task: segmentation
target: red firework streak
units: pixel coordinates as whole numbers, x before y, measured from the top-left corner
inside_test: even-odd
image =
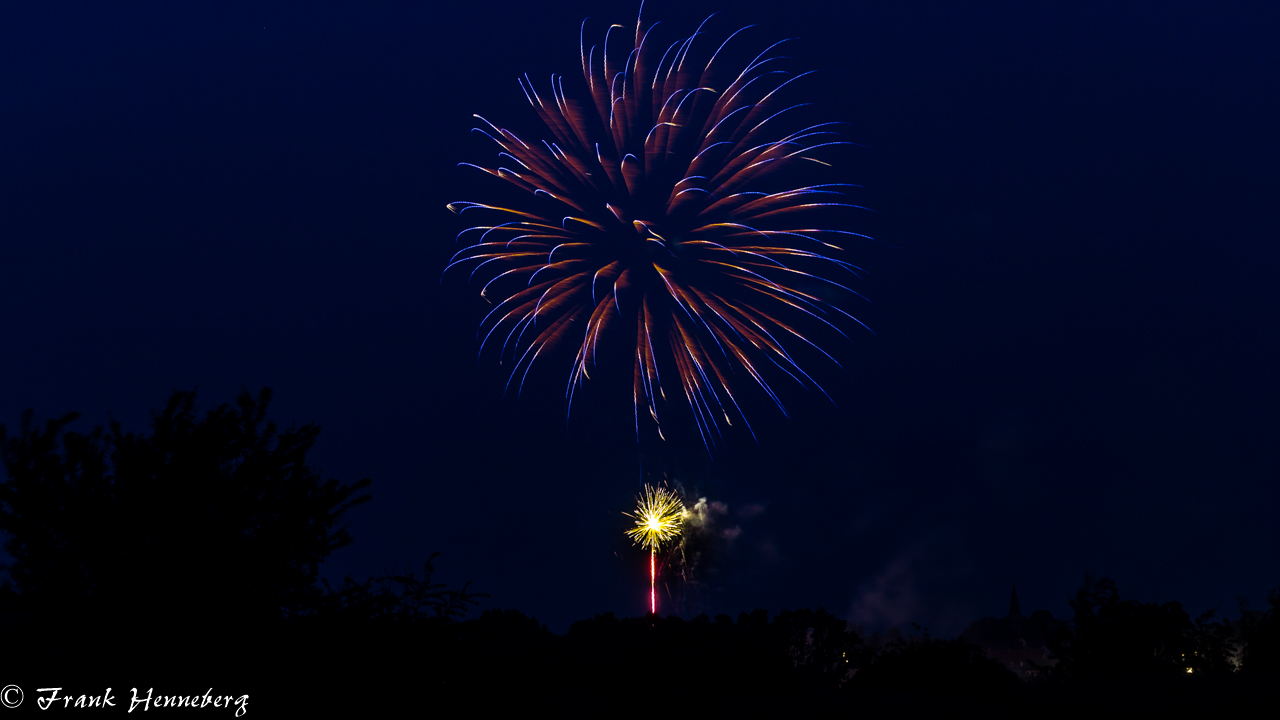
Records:
[[[656,614],[656,551],[651,551],[650,563],[651,577],[650,602],[650,610],[652,614]]]

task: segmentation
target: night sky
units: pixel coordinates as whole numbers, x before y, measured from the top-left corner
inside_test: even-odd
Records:
[[[680,436],[676,480],[727,509],[717,527],[730,531],[703,572],[702,611],[821,606],[871,629],[916,622],[950,636],[981,615],[1003,615],[1015,579],[1023,607],[1069,616],[1067,600],[1088,572],[1116,579],[1122,597],[1234,612],[1238,594],[1257,606],[1280,581],[1280,381],[1277,212],[1280,183],[1280,10],[1273,4],[1180,3],[649,2],[645,15],[684,37],[710,12],[712,38],[757,22],[756,47],[791,36],[797,65],[824,71],[806,92],[864,148],[844,156],[848,181],[865,185],[853,228],[878,240],[849,244],[849,257],[868,272],[855,288],[869,299],[849,308],[870,328],[833,350],[849,372],[818,368],[836,404],[815,393],[788,391],[789,418],[759,407],[756,444],[738,434],[711,462]],[[373,500],[348,515],[355,543],[333,555],[323,574],[365,576],[418,564],[438,550],[438,579],[491,594],[484,606],[520,608],[558,631],[597,612],[643,613],[647,560],[622,534],[642,475],[628,404],[599,391],[565,418],[567,363],[540,365],[520,399],[502,394],[506,370],[475,354],[483,304],[462,278],[440,278],[463,224],[445,203],[486,198],[486,179],[455,164],[490,161],[495,151],[470,130],[476,112],[534,139],[547,136],[515,83],[525,71],[542,87],[552,71],[576,79],[579,22],[633,24],[635,2],[474,2],[455,3],[46,3],[4,6],[0,24],[0,422],[13,428],[26,407],[47,418],[79,410],[81,431],[114,417],[138,431],[174,389],[196,389],[203,404],[230,402],[239,388],[275,390],[272,418],[324,428],[310,459],[330,478],[373,478]]]

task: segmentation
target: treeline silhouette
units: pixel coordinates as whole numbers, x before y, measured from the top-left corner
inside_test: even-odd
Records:
[[[596,716],[700,709],[751,714],[841,710],[894,718],[960,712],[985,716],[1077,715],[1106,708],[1146,714],[1209,715],[1274,702],[1280,679],[1280,588],[1270,594],[1266,610],[1241,609],[1241,620],[1228,623],[1208,612],[1192,620],[1180,604],[1124,601],[1110,579],[1086,580],[1071,602],[1073,618],[1059,622],[1043,611],[1033,613],[1052,659],[1027,683],[971,642],[920,635],[889,640],[861,636],[824,609],[716,616],[619,618],[609,613],[575,623],[561,636],[516,610],[487,610],[469,618],[483,595],[433,582],[435,555],[425,560],[423,570],[331,584],[319,578],[319,563],[352,540],[343,522],[348,510],[370,500],[368,478],[350,484],[323,478],[305,461],[320,429],[312,425],[282,430],[266,418],[272,394],[266,389],[197,415],[194,392],[176,392],[153,418],[149,434],[126,433],[116,421],[83,434],[70,429],[75,413],[39,424],[29,410],[12,433],[1,424],[0,526],[11,561],[0,588],[1,681],[94,689],[165,684],[173,692],[217,689],[254,694],[255,709],[312,707],[361,709],[434,708],[447,698],[465,698],[469,711],[514,708]]]

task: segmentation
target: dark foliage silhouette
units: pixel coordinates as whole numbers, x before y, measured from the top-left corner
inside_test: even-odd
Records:
[[[862,644],[857,635],[847,630],[845,621],[819,610],[783,611],[771,619],[765,610],[739,614],[736,621],[725,614],[713,619],[704,614],[689,620],[673,617],[616,618],[611,612],[573,624],[563,640],[573,677],[577,678],[573,695],[586,705],[615,698],[634,697],[645,703],[646,687],[651,687],[656,677],[671,679],[652,692],[652,703],[677,703],[684,707],[761,712],[765,708],[779,710],[818,706],[833,702],[840,684],[849,675]]]
[[[846,621],[831,615],[821,608],[815,611],[807,608],[795,611],[783,610],[771,622],[779,645],[784,651],[798,673],[814,681],[834,687],[844,683],[851,675],[865,653],[860,636],[848,630]]]
[[[472,712],[547,709],[571,716],[598,716],[620,711],[625,715],[652,712],[707,710],[752,713],[838,706],[838,687],[848,676],[862,647],[857,635],[846,630],[845,622],[820,609],[782,612],[771,619],[765,610],[711,618],[703,614],[689,621],[678,616],[619,618],[609,612],[573,624],[564,636],[552,634],[535,620],[513,610],[487,610],[474,619],[450,623],[424,613],[407,622],[316,623],[295,645],[310,648],[300,656],[319,657],[325,652],[361,658],[360,662],[341,675],[341,682],[372,687],[413,688],[415,693],[463,698]]]
[[[6,478],[0,486],[0,528],[7,536],[5,547],[14,560],[6,567],[11,580],[2,598],[8,614],[49,637],[110,627],[155,627],[239,631],[309,611],[318,600],[317,567],[329,554],[353,541],[341,520],[349,509],[368,500],[368,478],[349,485],[322,477],[305,461],[320,429],[311,424],[282,431],[265,418],[272,394],[264,389],[256,397],[242,391],[234,406],[221,405],[198,417],[193,392],[175,392],[162,410],[153,414],[150,433],[125,432],[117,421],[83,434],[68,428],[79,417],[73,413],[40,425],[28,410],[15,434],[0,425],[0,441]]]
[[[416,572],[391,573],[359,582],[348,577],[337,589],[319,578],[319,566],[332,552],[354,541],[343,522],[348,510],[370,500],[368,478],[350,484],[324,478],[306,460],[320,430],[312,424],[282,430],[266,418],[272,393],[266,389],[198,415],[194,392],[175,392],[162,410],[153,413],[149,433],[127,432],[116,422],[81,433],[70,428],[79,417],[74,413],[40,424],[32,411],[25,412],[15,433],[0,425],[0,456],[6,473],[0,485],[0,526],[11,561],[0,589],[0,631],[8,658],[21,658],[20,674],[5,679],[93,686],[123,682],[231,684],[273,699],[254,707],[295,711],[327,697],[325,708],[343,705],[332,688],[389,677],[416,683],[424,672],[455,679],[467,646],[459,623],[483,596],[465,585],[456,590],[433,580],[435,554]],[[422,656],[406,664],[403,650],[413,646]]]
[[[1070,603],[1074,611],[1073,621],[1049,636],[1050,647],[1058,662],[1052,672],[1070,678],[1137,679],[1173,678],[1187,674],[1228,672],[1231,668],[1225,624],[1212,622],[1212,613],[1207,613],[1193,622],[1179,602],[1144,603],[1133,600],[1121,600],[1113,580],[1102,578],[1094,582],[1087,580]]]
[[[959,639],[953,640],[931,638],[927,632],[920,638],[894,640],[863,659],[862,665],[846,685],[846,693],[862,707],[874,709],[879,716],[908,717],[944,711],[981,712],[988,715],[998,707],[1021,698],[1022,685],[1018,678],[998,661],[988,658],[980,647]]]
[[[1243,670],[1253,675],[1262,674],[1272,676],[1280,675],[1280,586],[1269,592],[1267,600],[1269,608],[1262,612],[1251,612],[1247,610],[1247,604],[1242,598],[1241,603],[1242,618],[1239,626],[1240,662]]]
[[[322,618],[340,618],[358,621],[395,621],[403,623],[425,620],[453,621],[463,618],[486,594],[469,591],[470,583],[464,584],[460,589],[452,590],[444,583],[433,583],[434,561],[440,553],[432,554],[424,564],[422,580],[413,572],[375,577],[359,582],[348,576],[336,591],[327,580],[321,580],[325,590],[316,606],[315,613]]]

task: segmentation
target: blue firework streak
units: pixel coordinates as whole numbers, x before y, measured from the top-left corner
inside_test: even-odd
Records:
[[[810,346],[830,358],[804,330],[825,327],[840,333],[857,320],[839,305],[855,293],[841,282],[858,269],[842,258],[845,240],[867,236],[840,228],[806,226],[857,206],[844,201],[846,183],[801,184],[828,163],[822,156],[831,146],[846,145],[831,122],[808,125],[794,120],[806,104],[787,99],[810,73],[790,74],[773,43],[737,73],[722,68],[725,48],[748,28],[735,32],[717,46],[704,39],[703,24],[692,36],[661,46],[639,19],[630,48],[623,60],[624,27],[610,26],[601,45],[586,48],[584,20],[580,46],[585,98],[566,94],[563,77],[552,75],[549,95],[540,94],[526,76],[518,81],[528,100],[555,139],[529,142],[481,117],[481,131],[500,147],[498,168],[462,163],[529,192],[529,201],[515,208],[475,202],[451,202],[450,210],[494,219],[461,232],[462,247],[448,267],[472,264],[471,277],[485,281],[480,295],[495,305],[480,325],[481,347],[496,345],[515,362],[510,381],[521,387],[534,361],[566,342],[578,343],[566,391],[569,403],[596,364],[601,337],[614,332],[634,336],[633,391],[637,435],[642,414],[652,417],[660,434],[666,396],[662,380],[675,378],[709,451],[721,434],[721,422],[746,421],[737,392],[742,380],[762,390],[785,413],[770,379],[785,377],[826,393],[792,357],[798,345]]]

